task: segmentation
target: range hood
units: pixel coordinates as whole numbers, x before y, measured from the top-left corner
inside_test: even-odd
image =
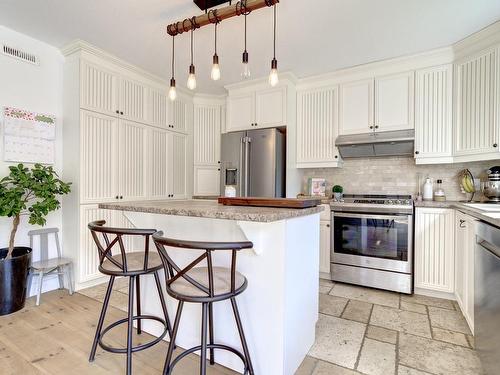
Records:
[[[414,140],[415,134],[413,129],[411,130],[390,131],[382,132],[376,132],[352,135],[342,135],[337,137],[336,141],[336,145],[342,158],[378,157],[387,156],[406,156],[413,155],[414,151]]]

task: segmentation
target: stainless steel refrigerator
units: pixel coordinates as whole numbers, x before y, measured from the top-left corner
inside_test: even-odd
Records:
[[[284,130],[272,128],[270,129],[260,129],[223,134],[221,144],[221,193],[223,197],[226,185],[233,185],[236,189],[236,196],[241,197],[285,197],[286,191],[286,134]]]

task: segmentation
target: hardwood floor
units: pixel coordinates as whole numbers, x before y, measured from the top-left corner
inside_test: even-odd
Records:
[[[29,299],[25,309],[17,313],[0,317],[0,374],[7,375],[50,374],[125,374],[125,355],[109,353],[98,348],[95,360],[92,364],[87,361],[101,306],[100,302],[78,293],[70,297],[65,289],[43,294],[42,304],[36,308],[33,298]],[[133,370],[135,374],[161,374],[168,345],[168,342],[162,342],[146,350],[133,354]],[[176,367],[174,375],[191,375],[199,372],[199,356],[191,355],[181,361]],[[124,346],[126,341],[126,326],[122,325],[110,331],[106,336],[107,343],[116,346]],[[224,367],[216,365],[207,367],[209,375],[231,375],[236,373]],[[106,322],[114,321],[126,316],[122,310],[109,306]],[[134,336],[134,344],[145,343],[153,337],[144,333]]]

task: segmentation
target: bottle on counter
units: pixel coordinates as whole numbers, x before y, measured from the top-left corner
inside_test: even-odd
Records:
[[[441,202],[446,201],[446,198],[444,190],[442,187],[442,180],[438,178],[437,183],[436,189],[434,192],[434,201],[438,201]]]
[[[431,178],[429,177],[427,177],[423,186],[423,200],[433,200],[433,183]]]

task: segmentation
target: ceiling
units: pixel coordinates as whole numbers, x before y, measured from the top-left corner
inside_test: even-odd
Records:
[[[299,77],[305,77],[378,60],[405,55],[449,45],[500,19],[500,0],[281,0],[278,9],[277,57],[280,71],[292,71]],[[1,0],[0,5],[0,24],[60,48],[75,39],[82,39],[166,79],[170,79],[170,38],[166,33],[166,24],[199,14],[199,10],[191,0],[35,0]],[[243,46],[243,18],[235,17],[222,22],[219,28],[218,46],[222,75],[221,82],[210,81],[210,69],[213,52],[213,26],[208,26],[195,31],[195,64],[197,69],[198,93],[224,93],[223,85],[240,81],[240,65]],[[254,12],[248,18],[248,48],[253,78],[268,75],[272,53],[272,10],[266,8]],[[189,34],[176,37],[176,76],[178,85],[186,85],[189,61]]]

